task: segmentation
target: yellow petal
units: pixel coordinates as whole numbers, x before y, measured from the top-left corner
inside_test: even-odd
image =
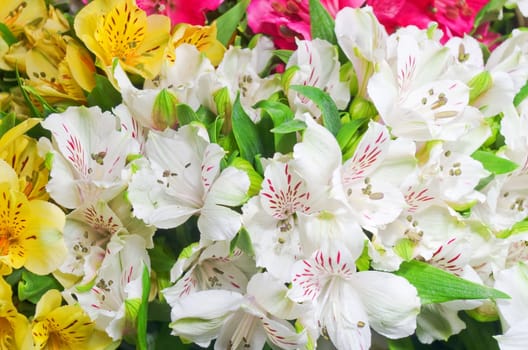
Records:
[[[172,43],[175,48],[183,43],[187,43],[195,46],[198,50],[206,55],[213,65],[217,66],[221,61],[226,50],[226,48],[216,39],[217,35],[217,31],[216,22],[209,26],[191,26],[187,24],[180,24],[175,27],[172,37]]]
[[[33,127],[39,123],[41,119],[37,118],[29,118],[20,123],[5,133],[0,139],[0,152],[12,142],[19,138],[20,136],[24,134]]]
[[[96,69],[93,61],[88,51],[73,40],[70,40],[67,45],[66,57],[66,61],[69,67],[71,73],[76,82],[80,85],[81,88],[87,91],[91,91],[95,86],[95,77]]]
[[[51,273],[62,265],[67,255],[67,250],[63,239],[62,232],[65,222],[65,214],[61,209],[49,202],[38,200],[33,200],[28,203],[31,214],[29,223],[20,240],[20,249],[24,250],[26,260],[24,266],[31,272],[42,275]]]
[[[62,296],[60,292],[55,289],[51,289],[46,292],[37,303],[35,313],[35,320],[41,320],[45,318],[51,311],[61,306],[62,300]]]
[[[7,25],[16,37],[20,33],[25,25],[31,22],[39,20],[42,21],[46,20],[47,16],[47,8],[44,0],[33,0],[29,1],[25,0],[8,0],[3,2],[0,8],[0,21]]]

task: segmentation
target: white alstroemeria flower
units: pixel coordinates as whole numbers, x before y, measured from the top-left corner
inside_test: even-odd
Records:
[[[68,250],[68,257],[59,270],[64,273],[82,277],[80,284],[87,283],[93,279],[106,255],[106,249],[113,236],[139,235],[146,241],[146,248],[154,247],[152,237],[155,231],[155,227],[146,225],[140,220],[131,215],[131,206],[121,194],[109,203],[101,201],[94,203],[86,203],[68,214],[64,231],[65,242]]]
[[[528,32],[517,29],[512,31],[512,35],[508,38],[492,51],[486,63],[486,69],[492,71],[499,71],[507,73],[513,81],[513,89],[515,93],[519,91],[521,87],[525,84],[528,77],[528,59],[527,55],[528,51]]]
[[[267,99],[274,93],[280,89],[280,79],[278,75],[273,75],[262,79],[259,75],[266,67],[273,54],[273,44],[269,38],[261,37],[258,41],[254,49],[240,48],[232,46],[227,50],[222,61],[219,65],[216,72],[218,80],[222,86],[227,86],[230,96],[233,103],[238,93],[240,94],[240,102],[246,112],[253,121],[258,121],[260,117],[259,113],[252,106],[258,102]]]
[[[366,97],[366,89],[367,83],[374,71],[374,67],[386,57],[386,43],[388,36],[384,27],[379,23],[370,6],[360,8],[356,8],[346,7],[337,13],[335,21],[335,31],[338,43],[341,48],[352,64],[357,76],[359,90],[358,92],[359,96]]]
[[[47,186],[47,190],[55,201],[66,208],[76,208],[86,203],[95,202],[99,200],[108,201],[124,190],[127,184],[126,159],[129,154],[138,154],[139,146],[131,131],[123,128],[119,117],[109,112],[102,112],[99,107],[92,107],[88,108],[82,107],[70,107],[64,112],[59,114],[55,113],[47,117],[42,123],[43,127],[51,131],[54,148],[51,174],[51,178]]]
[[[305,332],[297,333],[292,325],[285,320],[295,319],[306,309],[287,298],[288,288],[282,283],[266,273],[260,273],[253,276],[247,286],[247,293],[243,294],[232,291],[222,290],[209,290],[193,293],[182,298],[166,295],[167,301],[171,307],[171,321],[172,334],[181,336],[205,347],[209,345],[210,341],[216,338],[214,350],[247,348],[261,349],[266,342],[282,349],[297,349],[303,346],[307,340]]]
[[[509,269],[500,271],[495,273],[495,288],[508,294],[512,299],[498,299],[496,303],[499,310],[503,332],[502,335],[495,336],[499,344],[500,350],[519,350],[528,348],[528,334],[526,330],[528,326],[528,318],[526,318],[528,311],[528,268],[525,262],[516,265]]]
[[[200,214],[198,226],[203,238],[213,240],[229,240],[237,233],[241,226],[240,215],[228,207],[237,207],[246,201],[249,179],[246,173],[233,167],[229,167],[221,171],[220,164],[225,152],[219,145],[209,143],[207,133],[200,127],[188,125],[176,131],[169,129],[162,133],[150,132],[145,151],[149,164],[136,172],[133,176],[128,191],[128,197],[133,206],[134,215],[142,219],[148,224],[161,228],[177,227],[193,215]]]
[[[460,80],[467,84],[480,74],[489,76],[489,81],[485,83],[481,81],[478,87],[472,87],[482,90],[479,96],[476,96],[472,102],[473,106],[478,108],[483,113],[485,117],[491,117],[496,115],[503,111],[507,103],[496,103],[496,101],[512,101],[518,89],[509,73],[499,66],[496,67],[492,64],[484,64],[482,51],[477,40],[469,35],[465,35],[464,38],[454,37],[449,40],[445,46],[450,49],[451,59],[451,64],[444,77],[449,77],[453,79]]]
[[[304,211],[309,212],[313,202],[311,194],[307,187],[307,183],[298,173],[289,160],[285,162],[272,158],[265,169],[264,178],[262,188],[258,195],[250,199],[242,208],[243,215],[242,219],[245,227],[251,238],[257,266],[264,267],[274,276],[285,282],[289,281],[291,276],[291,268],[296,260],[302,255],[296,219],[296,214]]]
[[[370,326],[382,335],[391,338],[397,338],[404,337],[413,333],[416,326],[416,317],[420,308],[420,301],[416,289],[403,278],[389,273],[374,271],[356,272],[354,262],[357,256],[353,256],[345,249],[329,253],[316,251],[311,258],[297,262],[294,266],[294,273],[292,281],[292,288],[288,291],[288,296],[298,302],[313,302],[314,315],[320,330],[320,334],[329,338],[338,349],[368,349],[371,344],[371,337]]]
[[[135,329],[135,319],[127,319],[127,307],[137,308],[141,302],[143,288],[142,281],[142,274],[145,266],[150,270],[150,262],[143,239],[136,235],[131,235],[120,238],[114,238],[107,246],[107,255],[103,261],[90,290],[83,292],[75,286],[64,292],[66,299],[73,303],[74,301],[71,295],[75,295],[77,301],[95,323],[97,328],[104,331],[114,340],[119,340],[129,332]]]
[[[457,149],[457,144],[453,142],[452,144],[442,143],[433,143],[428,150],[428,157],[426,162],[419,167],[417,175],[423,182],[428,182],[430,187],[436,188],[440,198],[450,205],[455,206],[463,206],[473,202],[483,202],[485,198],[482,194],[474,189],[482,179],[490,175],[484,168],[480,162],[474,159],[469,155],[473,150],[467,153],[460,153]]]
[[[123,103],[131,110],[134,117],[143,127],[150,129],[164,129],[163,125],[159,125],[159,121],[153,120],[153,109],[156,99],[162,90],[165,89],[175,97],[178,102],[187,104],[195,111],[200,105],[200,90],[199,81],[205,76],[214,73],[214,68],[206,56],[200,53],[194,45],[186,44],[181,44],[175,50],[175,62],[164,61],[160,74],[153,80],[146,80],[142,89],[136,88],[131,82],[128,76],[118,62],[114,69],[114,75],[120,90],[123,97]]]
[[[341,174],[341,182],[349,204],[356,213],[357,219],[362,227],[375,232],[377,228],[393,221],[399,216],[405,206],[405,202],[402,194],[398,187],[383,179],[375,176],[376,169],[381,165],[388,154],[391,140],[388,128],[378,123],[370,122],[369,127],[358,144],[353,156],[343,164]]]
[[[442,76],[448,66],[449,50],[434,44],[420,46],[415,37],[401,35],[396,38],[395,56],[386,61],[380,63],[378,72],[373,75],[368,84],[368,92],[382,119],[391,129],[392,134],[399,137],[404,137],[417,141],[425,141],[434,139],[449,140],[455,140],[482,121],[482,114],[475,108],[468,106],[469,100],[469,89],[463,81],[446,78]]]
[[[201,247],[198,243],[193,245],[190,252],[183,252],[186,254],[180,256],[171,270],[171,281],[178,281],[175,285],[164,290],[164,295],[168,298],[172,298],[183,297],[202,290],[217,289],[229,290],[241,293],[244,293],[249,279],[245,270],[253,270],[250,272],[255,273],[256,269],[254,261],[244,254],[240,249],[236,249],[230,254],[228,241],[218,241],[206,247]]]
[[[340,65],[336,48],[329,43],[319,39],[315,39],[310,41],[301,40],[297,40],[297,48],[291,56],[285,68],[295,67],[299,68],[293,74],[289,82],[290,85],[300,85],[316,87],[328,93],[332,98],[339,109],[345,109],[350,98],[350,94],[348,84],[340,81]],[[294,111],[304,112],[308,112],[318,119],[321,115],[321,112],[311,100],[291,89],[288,92],[288,98],[290,105]]]

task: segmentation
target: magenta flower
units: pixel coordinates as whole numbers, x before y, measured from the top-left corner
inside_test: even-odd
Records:
[[[293,49],[296,47],[295,38],[303,39],[307,40],[311,39],[310,30],[309,0],[252,0],[247,10],[248,25],[254,33],[262,33],[268,35],[273,38],[275,45],[280,48],[289,49]],[[360,7],[366,0],[321,0],[321,2],[332,16],[334,17],[339,10],[345,7]]]
[[[484,0],[430,0],[426,1],[396,0],[367,0],[367,4],[373,7],[374,12],[379,20],[386,28],[389,34],[400,27],[411,25],[415,25],[420,28],[426,28],[430,22],[436,22],[444,34],[442,41],[443,42],[454,36],[462,36],[471,32],[473,28],[475,17],[488,1]]]
[[[206,21],[205,13],[212,10],[216,10],[223,0],[194,0],[190,6],[189,2],[181,0],[136,0],[137,6],[147,12],[147,14],[161,14],[169,17],[173,26],[179,23],[187,23],[193,25],[204,25]]]

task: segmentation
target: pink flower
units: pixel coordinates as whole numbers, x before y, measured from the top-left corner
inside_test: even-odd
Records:
[[[444,33],[442,40],[444,42],[454,36],[462,36],[472,31],[475,17],[488,1],[484,0],[429,0],[425,1],[395,0],[367,0],[367,4],[373,7],[374,12],[379,20],[386,28],[389,33],[400,27],[411,25],[415,25],[420,28],[426,28],[430,22],[437,22],[439,27]]]
[[[136,0],[137,6],[147,12],[147,14],[161,14],[169,17],[173,26],[179,23],[187,23],[193,25],[204,25],[206,21],[205,13],[212,10],[216,10],[223,0],[195,0],[190,3],[188,1],[178,0]]]
[[[310,30],[309,0],[252,0],[247,10],[248,25],[254,33],[262,33],[272,37],[277,47],[287,49],[293,49],[296,47],[295,42],[295,38],[303,39],[307,40],[311,39]],[[345,6],[358,7],[362,5],[365,0],[321,0],[321,2],[332,16],[335,17],[336,13]]]

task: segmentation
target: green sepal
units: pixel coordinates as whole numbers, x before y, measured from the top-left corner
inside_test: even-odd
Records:
[[[407,238],[403,238],[398,241],[394,247],[393,250],[397,255],[406,261],[410,261],[413,257],[414,251],[416,245],[414,242]]]
[[[490,89],[493,84],[493,80],[491,74],[487,71],[483,71],[473,77],[467,84],[470,88],[469,97],[469,104],[474,103],[475,100]]]

